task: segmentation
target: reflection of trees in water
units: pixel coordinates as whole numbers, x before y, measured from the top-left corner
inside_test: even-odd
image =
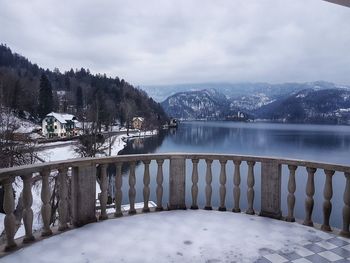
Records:
[[[128,141],[125,148],[119,152],[119,155],[140,154],[154,153],[157,149],[163,142],[166,135],[162,130],[157,136],[153,136],[144,138],[136,138]],[[108,186],[108,198],[109,204],[115,197],[115,182],[116,168],[115,164],[109,164],[107,168]],[[123,163],[122,168],[122,175],[127,176],[129,172],[130,167],[129,163]],[[136,162],[136,166],[142,165],[140,161]]]
[[[185,124],[187,125],[180,125],[181,128],[177,129],[175,133],[169,135],[169,138],[177,144],[182,145],[191,145],[195,146],[197,145],[210,144],[219,141],[224,140],[230,133],[230,129],[222,127],[210,127],[198,125],[191,125]]]

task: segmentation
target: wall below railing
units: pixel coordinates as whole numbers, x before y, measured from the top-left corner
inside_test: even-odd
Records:
[[[108,165],[112,164],[116,166],[115,184],[114,217],[124,216],[121,209],[122,205],[123,195],[127,195],[130,205],[129,214],[135,214],[136,186],[136,162],[142,162],[144,167],[142,196],[144,205],[142,211],[150,212],[149,204],[151,191],[150,186],[150,166],[152,162],[157,164],[156,181],[156,211],[161,211],[165,209],[198,209],[198,195],[200,191],[205,192],[205,204],[203,208],[207,210],[212,210],[213,180],[213,161],[219,162],[219,211],[226,211],[241,212],[240,201],[246,195],[247,205],[246,214],[256,214],[254,203],[256,190],[254,168],[258,163],[261,167],[260,180],[260,194],[257,198],[261,201],[260,215],[277,219],[284,219],[289,222],[295,222],[294,214],[296,199],[296,171],[300,167],[306,168],[307,180],[305,187],[305,216],[303,224],[309,226],[313,226],[313,220],[315,185],[315,174],[317,170],[324,170],[323,205],[323,219],[322,230],[331,232],[330,219],[332,208],[333,187],[332,178],[336,171],[344,174],[344,182],[343,197],[344,203],[342,213],[343,219],[342,236],[350,237],[349,227],[350,217],[350,167],[340,165],[285,159],[249,156],[208,154],[151,154],[147,155],[136,155],[96,158],[79,159],[9,168],[0,170],[0,180],[4,190],[4,202],[3,207],[6,214],[4,224],[6,235],[6,252],[15,249],[18,245],[14,238],[16,229],[14,212],[15,204],[13,189],[13,183],[16,177],[20,177],[23,182],[23,221],[25,232],[23,243],[29,243],[35,240],[33,233],[32,186],[33,174],[39,174],[41,178],[41,199],[42,203],[41,214],[43,225],[41,235],[46,236],[52,235],[50,196],[51,192],[49,177],[55,170],[57,175],[59,201],[58,206],[58,231],[65,231],[71,226],[80,226],[99,220],[108,219],[107,210],[108,189],[107,170]],[[165,160],[169,165],[169,195],[167,199],[167,207],[163,207],[163,203],[166,198],[163,193],[164,182],[163,167]],[[128,183],[128,191],[123,194],[122,165],[129,164]],[[241,193],[241,167],[244,162],[247,166],[246,183],[247,187],[246,194]],[[282,167],[288,167],[288,189],[280,189],[281,185]],[[99,196],[100,206],[100,215],[96,218],[96,185],[97,173],[101,191]],[[281,209],[282,193],[288,190],[287,204],[288,212],[284,217]],[[227,189],[227,174],[226,169],[228,165],[233,165],[233,175],[228,178],[233,181],[233,189]],[[232,207],[227,207],[227,190],[233,191]],[[205,163],[205,174],[199,174],[198,164],[203,159]],[[198,182],[201,176],[205,176],[205,187],[200,189]],[[191,175],[185,173],[188,162],[192,163],[192,170]],[[186,179],[191,176],[191,187],[189,193],[186,187]],[[186,204],[186,195],[191,196],[191,204]]]

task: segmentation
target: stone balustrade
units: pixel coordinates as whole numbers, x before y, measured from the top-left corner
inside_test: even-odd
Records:
[[[53,234],[50,222],[51,213],[49,176],[54,171],[57,177],[59,198],[58,211],[58,231],[64,231],[73,226],[80,226],[99,220],[105,220],[111,215],[107,213],[107,190],[108,186],[107,173],[107,165],[114,164],[116,168],[115,181],[115,217],[123,217],[122,205],[123,195],[128,195],[130,207],[128,213],[133,214],[137,213],[135,206],[136,194],[136,165],[140,162],[143,166],[143,207],[142,212],[150,212],[149,202],[151,190],[155,190],[156,200],[156,211],[161,211],[167,209],[199,209],[198,198],[199,192],[204,193],[205,197],[204,209],[212,210],[212,195],[219,195],[219,211],[225,211],[242,212],[239,201],[246,197],[247,205],[246,214],[255,214],[256,170],[258,164],[261,168],[260,179],[260,197],[261,204],[260,215],[277,219],[284,219],[289,222],[295,222],[294,212],[296,201],[296,171],[301,169],[307,178],[305,189],[305,216],[303,224],[309,226],[313,226],[313,220],[315,185],[315,174],[317,170],[324,170],[323,207],[323,221],[321,229],[325,231],[332,231],[330,224],[330,219],[332,208],[333,187],[332,180],[335,173],[344,175],[344,189],[337,189],[343,191],[343,226],[339,235],[350,238],[349,226],[350,220],[350,167],[332,164],[285,159],[235,155],[205,154],[147,154],[97,158],[87,158],[0,169],[0,182],[4,190],[4,199],[3,208],[5,213],[4,226],[6,234],[6,240],[5,251],[10,251],[18,247],[19,243],[15,239],[15,218],[14,214],[15,204],[13,186],[16,176],[23,181],[23,223],[25,230],[24,243],[29,243],[35,240],[33,233],[33,209],[32,180],[34,174],[39,174],[41,178],[41,198],[42,204],[41,213],[43,226],[41,234],[44,238]],[[169,165],[169,186],[168,196],[164,196],[164,182],[163,167],[166,160]],[[100,197],[100,214],[96,217],[96,183],[97,169],[99,173],[99,179],[101,191]],[[122,165],[129,164],[128,179],[128,192],[123,194]],[[246,181],[247,191],[244,197],[241,187],[242,165],[247,167]],[[282,167],[289,169],[287,189],[281,189]],[[156,189],[150,189],[150,181],[151,177],[150,166],[153,162],[156,166],[156,174],[152,175],[156,180]],[[213,161],[220,165],[219,171],[214,171],[219,173],[218,182],[213,182]],[[227,206],[226,195],[229,190],[233,194],[232,207]],[[281,201],[287,203],[288,213],[283,217],[281,209]],[[191,183],[190,192],[186,193],[186,177],[191,176]],[[198,167],[200,162],[205,164],[205,174],[200,173]],[[205,185],[204,189],[199,189],[199,178],[202,178]],[[186,174],[186,167],[191,163],[192,174]],[[282,191],[288,191],[287,199],[282,201]],[[214,193],[213,188],[214,183],[219,185],[219,191]],[[232,189],[228,189],[227,181],[234,183]],[[190,196],[192,200],[188,205],[186,202],[186,195]],[[233,174],[227,174],[228,165],[232,168]],[[164,199],[167,203],[167,208],[162,207]],[[72,179],[69,185],[67,178]],[[72,210],[69,216],[69,206]]]

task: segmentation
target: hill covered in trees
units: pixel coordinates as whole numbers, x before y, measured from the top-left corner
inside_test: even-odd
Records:
[[[83,68],[69,71],[62,73],[57,68],[52,71],[48,69],[44,70],[21,55],[12,52],[10,48],[2,44],[0,46],[0,103],[1,107],[11,108],[20,116],[28,116],[38,123],[44,115],[52,111],[65,112],[77,115],[78,119],[96,122],[98,126],[104,125],[108,126],[116,122],[127,125],[133,116],[140,116],[145,118],[146,128],[155,128],[167,120],[167,116],[160,105],[151,98],[143,91],[134,87],[123,79],[107,77],[105,74],[91,74],[88,69]]]

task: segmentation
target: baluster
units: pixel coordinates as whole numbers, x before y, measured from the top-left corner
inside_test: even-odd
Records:
[[[149,166],[151,161],[149,160],[145,160],[143,161],[144,165],[144,176],[143,181],[144,185],[143,190],[144,203],[143,212],[150,212],[149,206],[148,203],[149,203],[150,189],[149,185],[150,183],[150,177]]]
[[[156,211],[162,211],[163,209],[162,203],[163,189],[163,170],[162,166],[164,161],[165,160],[160,159],[156,160],[157,164],[157,179],[156,177],[157,187],[156,191],[157,197],[157,204]]]
[[[14,240],[16,223],[15,225],[14,207],[15,205],[13,190],[12,188],[12,184],[14,180],[13,178],[8,178],[3,181],[4,193],[4,195],[3,208],[6,215],[4,221],[4,225],[7,242],[6,244],[5,251],[9,251],[14,249],[18,246],[17,245]]]
[[[65,168],[60,168],[58,169],[59,195],[59,202],[58,206],[59,218],[59,226],[58,230],[61,231],[68,229],[68,223],[67,225],[68,217],[68,205],[67,198],[68,194],[67,173],[67,168],[63,167]]]
[[[198,166],[199,160],[197,159],[192,159],[193,168],[192,173],[192,186],[191,190],[192,198],[192,202],[191,209],[195,209],[194,210],[198,209],[197,199],[198,197]]]
[[[50,228],[50,227],[51,205],[49,204],[50,200],[50,195],[49,178],[50,170],[46,169],[41,172],[42,181],[41,196],[42,203],[41,212],[43,223],[43,228],[41,234],[43,236],[48,236],[52,235],[52,232]]]
[[[325,199],[323,204],[324,222],[321,228],[324,231],[331,231],[331,228],[329,223],[330,219],[330,215],[332,210],[332,206],[331,199],[333,195],[332,178],[333,174],[334,176],[335,171],[329,170],[324,170],[326,176],[324,188],[324,199]]]
[[[248,167],[247,186],[248,184],[247,196],[248,204],[248,208],[246,212],[246,214],[250,214],[251,215],[255,214],[255,212],[253,208],[254,198],[254,186],[255,182],[254,175],[254,168],[255,162],[253,161],[247,161]]]
[[[116,211],[115,213],[115,217],[119,217],[123,216],[121,209],[122,199],[122,164],[121,162],[117,162],[116,165],[116,172],[115,185],[116,189],[115,198],[115,207]]]
[[[108,218],[106,209],[107,207],[107,197],[108,199],[107,192],[108,185],[107,176],[107,165],[105,164],[101,165],[100,164],[101,171],[100,169],[101,174],[101,178],[100,187],[101,188],[100,201],[101,213],[99,217],[99,220],[105,220]]]
[[[289,173],[288,189],[289,193],[287,198],[288,210],[288,216],[286,217],[286,221],[291,222],[295,222],[294,212],[295,202],[295,196],[296,186],[295,175],[297,167],[297,166],[292,165],[288,165],[288,167],[290,174]]]
[[[305,213],[306,211],[305,219],[303,223],[304,225],[309,226],[313,226],[312,215],[314,203],[314,201],[313,197],[315,192],[314,179],[314,175],[317,169],[313,168],[307,167],[308,176],[306,188],[306,194],[307,196],[305,200]]]
[[[135,169],[136,164],[135,162],[131,162],[130,165],[129,183],[129,199],[130,207],[129,214],[136,214],[135,205],[136,192],[135,187],[136,182]]]
[[[31,207],[33,202],[32,191],[31,192],[32,184],[32,174],[27,174],[29,175],[21,176],[21,177],[23,181],[23,220],[25,231],[25,236],[23,240],[23,243],[28,243],[34,241],[34,237],[32,232],[33,218],[33,211]]]
[[[237,213],[241,212],[240,205],[240,186],[241,180],[240,171],[240,167],[241,161],[233,160],[235,168],[234,171],[234,186],[233,191],[234,203],[234,207],[232,211]]]
[[[350,173],[346,172],[345,174],[346,180],[346,184],[344,193],[343,198],[344,202],[343,213],[343,228],[339,235],[341,235],[345,237],[350,238],[349,223],[350,225]]]
[[[226,211],[225,201],[226,193],[226,166],[227,160],[220,160],[221,167],[220,174],[220,204],[219,211]]]
[[[207,166],[206,175],[206,186],[205,190],[206,196],[206,205],[204,209],[207,210],[212,210],[211,202],[212,190],[212,185],[211,187],[212,179],[212,171],[211,167],[213,160],[206,159]]]

